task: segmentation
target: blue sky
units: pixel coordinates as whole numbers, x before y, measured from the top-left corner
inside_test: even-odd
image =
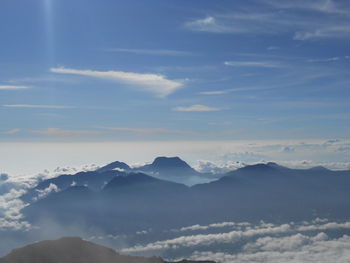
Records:
[[[37,142],[164,141],[275,140],[348,139],[350,131],[349,75],[350,5],[348,1],[323,0],[309,1],[246,0],[242,1],[201,1],[183,0],[169,1],[55,0],[36,0],[30,1],[2,0],[0,4],[0,116],[1,120],[0,137],[1,142]]]

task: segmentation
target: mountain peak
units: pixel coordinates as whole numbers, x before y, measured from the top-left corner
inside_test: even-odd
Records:
[[[117,169],[124,170],[126,171],[132,169],[126,163],[118,161],[115,161],[100,168],[96,170],[97,172],[101,173],[103,172],[112,170]]]
[[[177,169],[182,168],[187,168],[185,169],[191,168],[187,163],[178,157],[156,157],[152,164],[153,167],[161,169],[168,169],[173,168]]]
[[[314,166],[316,167],[309,168],[309,170],[318,171],[330,171],[330,170],[323,166]]]
[[[113,179],[105,186],[104,190],[114,189],[117,187],[122,187],[127,186],[144,184],[151,183],[159,180],[143,173],[132,173],[125,176],[118,176]]]

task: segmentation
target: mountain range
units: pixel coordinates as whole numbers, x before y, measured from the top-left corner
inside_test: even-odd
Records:
[[[21,198],[30,204],[22,210],[26,220],[44,229],[48,221],[61,225],[78,225],[84,228],[86,232],[92,233],[97,229],[106,233],[130,233],[149,228],[158,229],[195,224],[205,224],[230,220],[256,221],[265,220],[272,222],[281,222],[293,220],[299,221],[319,217],[346,219],[350,217],[350,190],[350,171],[332,171],[322,167],[317,167],[310,169],[292,169],[272,163],[249,165],[223,175],[218,179],[212,178],[210,182],[189,186],[176,182],[173,178],[200,176],[207,178],[208,174],[202,174],[196,171],[178,157],[169,158],[159,157],[151,164],[134,169],[121,162],[115,162],[92,172],[83,172],[72,175],[63,175],[41,182]],[[46,192],[48,196],[36,197]],[[50,188],[56,190],[48,192]]]

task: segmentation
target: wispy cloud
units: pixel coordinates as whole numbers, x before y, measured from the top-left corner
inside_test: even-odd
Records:
[[[321,28],[317,28],[313,30],[299,31],[297,31],[294,35],[294,39],[297,40],[308,40],[326,38],[346,38],[349,36],[350,30],[350,20],[348,24],[340,25],[335,25],[325,26]]]
[[[103,49],[104,51],[109,52],[119,52],[137,54],[152,55],[156,55],[175,56],[188,56],[193,55],[193,53],[185,51],[176,50],[166,49],[139,49],[119,48],[109,48],[107,49]]]
[[[207,230],[213,228],[218,228],[235,227],[239,227],[243,226],[246,227],[251,225],[250,223],[246,222],[222,222],[218,223],[215,223],[207,225],[200,225],[198,224],[180,228],[181,229],[175,229],[172,231],[177,232],[193,231],[202,230]]]
[[[58,83],[56,82],[67,83],[76,83],[77,81],[71,78],[49,74],[51,75],[42,75],[42,76],[17,78],[9,80],[8,83],[15,83],[13,84],[20,83],[34,83],[49,82],[53,82]]]
[[[238,92],[242,91],[242,92],[246,91],[259,90],[269,89],[270,87],[269,88],[259,87],[248,87],[244,88],[235,88],[223,90],[211,91],[205,91],[199,92],[199,94],[204,95],[222,95],[227,94],[233,92]]]
[[[164,133],[181,134],[185,134],[194,133],[190,131],[180,130],[171,129],[161,128],[141,128],[123,127],[101,127],[101,128],[110,130],[121,131],[130,132],[139,134],[144,135],[151,134]]]
[[[240,67],[255,67],[272,68],[277,68],[283,66],[279,63],[270,61],[227,61],[223,64],[227,66]]]
[[[337,1],[328,0],[306,1],[278,1],[264,0],[257,3],[254,9],[248,5],[244,7],[249,8],[256,11],[251,12],[241,11],[218,13],[213,14],[184,23],[185,28],[195,31],[214,33],[222,33],[255,35],[289,33],[296,40],[306,40],[328,38],[349,38],[350,26],[350,10],[348,5]]]
[[[4,132],[4,134],[11,135],[19,133],[21,130],[22,129],[16,128],[9,130]]]
[[[281,48],[277,46],[270,46],[266,48],[268,49],[267,50],[271,51],[278,50]]]
[[[3,107],[10,108],[25,108],[42,109],[71,109],[76,108],[72,106],[60,105],[44,105],[26,104],[5,104],[7,105],[3,105]]]
[[[195,104],[197,105],[186,106],[182,106],[176,107],[172,110],[176,111],[191,112],[204,112],[217,111],[221,110],[220,108],[212,107],[207,106],[199,104]]]
[[[104,71],[82,70],[65,68],[61,67],[62,68],[51,68],[51,72],[62,74],[69,74],[86,76],[109,80],[117,81],[120,82],[141,87],[144,91],[149,92],[159,97],[165,97],[171,94],[177,90],[183,87],[183,83],[180,81],[170,80],[165,77],[166,76],[154,74],[147,74],[130,72],[116,71]]]
[[[70,136],[89,135],[94,135],[100,133],[99,131],[89,130],[67,130],[56,128],[47,128],[49,129],[40,130],[36,130],[32,131],[33,133],[42,135],[51,136]]]
[[[0,85],[0,90],[19,90],[28,89],[32,87],[20,85]]]
[[[286,223],[281,225],[261,222],[260,224],[254,225],[244,222],[240,223],[230,222],[226,222],[207,225],[194,225],[189,227],[185,227],[173,232],[200,231],[204,233],[188,235],[182,235],[171,239],[161,240],[143,245],[138,245],[121,250],[127,253],[141,252],[164,253],[169,251],[181,253],[182,249],[186,249],[190,248],[200,255],[199,251],[207,250],[211,250],[213,254],[222,255],[214,259],[218,262],[289,262],[291,258],[298,259],[294,262],[312,262],[304,259],[308,259],[312,250],[316,255],[326,247],[333,247],[332,236],[328,236],[326,231],[341,230],[348,230],[350,227],[350,222],[336,223],[338,222],[330,222],[326,219],[315,218],[315,220],[298,223]],[[225,254],[221,253],[220,244],[229,244],[231,248],[235,248],[236,254],[225,259]],[[207,229],[224,228],[226,227],[233,228],[228,232],[222,232],[208,233]],[[295,253],[298,254],[300,250],[305,250],[302,254],[309,256],[304,258],[301,254],[294,258]],[[347,244],[346,249],[350,246],[350,240],[348,236],[344,236]],[[344,244],[338,243],[338,249],[343,247]],[[206,260],[214,258],[207,255]],[[309,249],[309,253],[303,254]],[[329,262],[327,261],[317,261],[318,262]],[[338,253],[333,254],[338,256]]]
[[[219,91],[207,91],[199,92],[199,94],[206,95],[221,95],[229,93],[229,91],[227,90],[221,90]]]
[[[235,30],[231,27],[227,26],[228,25],[218,23],[216,19],[212,16],[209,16],[204,18],[195,20],[185,23],[185,27],[191,30],[196,31],[201,31],[215,33],[226,33],[236,31],[236,32],[240,32],[240,30],[239,29]]]
[[[317,234],[305,235],[299,233],[284,237],[263,237],[249,243],[240,251],[232,254],[223,252],[201,251],[195,251],[190,258],[193,260],[211,260],[217,262],[227,263],[236,262],[248,262],[271,263],[301,262],[308,263],[317,262],[321,263],[336,262],[347,262],[350,255],[349,251],[350,247],[350,237],[346,235],[337,238],[333,238],[322,232]]]
[[[342,57],[331,57],[327,58],[313,59],[306,60],[309,62],[331,62],[338,61],[342,59]],[[346,58],[345,56],[344,58]]]
[[[344,8],[344,6],[338,6],[339,1],[336,5],[336,2],[332,0],[325,0],[307,1],[303,0],[302,2],[301,0],[289,1],[285,0],[279,1],[264,0],[264,2],[274,8],[283,9],[294,9],[307,10],[321,13],[336,14],[345,15],[349,15],[349,11],[348,8]]]
[[[175,249],[182,247],[194,247],[204,245],[211,245],[217,243],[232,243],[243,238],[244,238],[262,235],[277,234],[287,233],[291,231],[291,226],[288,224],[284,224],[279,226],[269,225],[263,225],[259,228],[243,230],[236,230],[225,233],[213,234],[201,234],[186,236],[182,236],[172,239],[154,242],[155,243],[150,243],[144,246],[139,245],[128,249],[124,249],[123,252],[140,252],[156,250]]]

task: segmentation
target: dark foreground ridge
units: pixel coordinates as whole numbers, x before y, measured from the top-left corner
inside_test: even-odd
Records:
[[[44,241],[28,245],[19,249],[15,249],[6,256],[0,259],[0,263],[172,263],[163,261],[160,257],[151,257],[150,258],[144,257],[128,256],[119,254],[112,249],[92,243],[92,242],[85,241],[78,237],[66,237],[56,240]],[[184,260],[180,263],[216,263],[212,261],[198,261]]]

